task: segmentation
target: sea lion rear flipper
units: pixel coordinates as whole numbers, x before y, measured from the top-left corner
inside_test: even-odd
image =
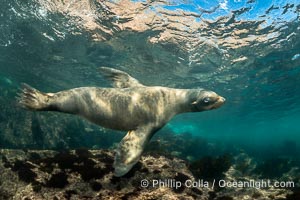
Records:
[[[108,78],[109,80],[113,81],[113,86],[117,88],[121,88],[136,87],[141,87],[145,86],[143,85],[137,80],[125,72],[111,68],[105,67],[99,67],[100,71],[104,77]]]
[[[49,98],[51,95],[50,93],[44,93],[24,83],[22,85],[21,91],[22,92],[18,93],[18,97],[17,99],[20,106],[27,109],[32,110],[47,110],[48,106],[48,102]]]
[[[119,144],[119,145],[116,151],[115,160],[113,165],[115,170],[114,175],[118,177],[125,175],[139,160],[144,148],[148,142],[151,138],[153,132],[146,128],[140,128],[138,129],[133,131],[129,131]]]

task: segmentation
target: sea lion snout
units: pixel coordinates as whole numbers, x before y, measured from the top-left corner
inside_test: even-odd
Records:
[[[219,99],[223,102],[225,103],[226,99],[223,97],[219,96]]]
[[[213,105],[211,109],[216,109],[222,106],[226,101],[226,99],[224,97],[220,96],[218,96],[217,100]]]
[[[225,103],[226,101],[226,99],[224,97],[220,96],[218,96],[217,103],[220,103],[221,105]]]
[[[220,107],[225,103],[226,99],[223,97],[219,95],[212,91],[201,91],[199,95],[197,100],[192,103],[195,106],[196,110],[194,111],[200,111],[216,109]]]

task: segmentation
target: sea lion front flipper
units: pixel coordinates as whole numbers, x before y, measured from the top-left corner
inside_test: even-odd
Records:
[[[132,77],[128,74],[127,73],[116,69],[105,67],[100,67],[99,69],[103,76],[107,78],[112,81],[113,81],[113,86],[117,88],[121,88],[136,87],[144,87],[139,81]]]
[[[118,177],[125,175],[139,160],[144,148],[151,138],[154,132],[150,129],[146,128],[137,128],[139,129],[133,131],[129,131],[119,144],[117,149],[113,166],[115,170],[114,175]]]

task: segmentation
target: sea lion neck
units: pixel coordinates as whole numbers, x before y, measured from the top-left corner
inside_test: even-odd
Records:
[[[192,102],[196,101],[199,94],[202,90],[200,89],[174,89],[176,102],[177,106],[177,114],[191,112],[197,112],[192,104]]]

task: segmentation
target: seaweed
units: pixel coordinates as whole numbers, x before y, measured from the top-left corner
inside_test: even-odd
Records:
[[[80,173],[81,177],[84,181],[88,181],[94,178],[97,179],[97,178],[101,178],[105,175],[105,171],[102,171],[102,169],[97,167],[95,167],[95,162],[89,159],[85,162],[84,162],[82,166],[73,166],[75,167],[71,170]]]
[[[102,189],[102,187],[101,183],[100,183],[96,181],[92,181],[90,184],[91,188],[95,191],[98,191]]]
[[[48,187],[59,188],[63,188],[69,183],[67,179],[68,176],[67,175],[65,172],[60,172],[56,174],[53,174],[50,179],[46,182],[46,186]]]
[[[140,171],[142,168],[142,164],[143,163],[139,162],[137,164],[133,166],[133,167],[128,173],[123,176],[123,178],[125,178],[129,179],[133,177],[134,177],[134,176],[136,172],[136,171]]]
[[[39,182],[35,181],[33,181],[32,186],[33,191],[36,192],[36,193],[41,191],[42,187],[42,186]]]
[[[264,178],[277,178],[281,177],[284,173],[288,172],[294,165],[294,164],[290,159],[286,158],[272,158],[265,160],[258,165],[254,171],[254,172]]]
[[[289,194],[286,196],[286,200],[299,200],[300,198],[300,187],[297,187],[293,189],[293,193],[291,194]]]
[[[101,167],[97,163],[98,163],[94,155],[85,149],[77,149],[74,154],[68,151],[57,152],[54,156],[50,157],[42,157],[38,153],[34,152],[27,152],[28,156],[28,159],[22,160],[16,160],[12,161],[8,160],[5,156],[2,156],[2,161],[6,168],[11,168],[12,171],[17,172],[19,179],[27,183],[32,183],[33,191],[38,193],[42,187],[63,188],[70,183],[68,181],[68,176],[72,173],[76,173],[80,174],[81,178],[85,183],[93,179],[100,179],[106,174],[112,172],[112,167],[107,167],[108,163],[104,163],[105,167]],[[39,177],[39,181],[37,180],[38,174],[35,173],[35,171],[40,171],[48,173],[50,177],[49,179],[45,178]],[[100,190],[102,186],[98,184],[94,180],[91,183],[91,188],[94,190]],[[107,158],[105,160],[111,160],[107,154],[103,153]]]
[[[217,195],[216,192],[212,191],[210,191],[208,192],[209,196],[209,200],[214,200],[215,199]]]
[[[226,154],[215,158],[208,156],[201,158],[201,159],[191,163],[189,166],[189,168],[195,177],[207,180],[220,179],[224,177],[224,172],[225,172],[229,169],[232,164],[232,158],[230,155]]]
[[[71,199],[71,196],[74,195],[78,194],[79,193],[75,190],[66,190],[64,196],[66,199]]]
[[[201,190],[195,187],[194,186],[191,190],[193,191],[191,192],[194,192],[197,196],[201,196],[203,193]]]
[[[190,179],[190,177],[182,173],[178,173],[174,178],[176,181],[177,182],[181,182],[182,187],[172,187],[172,190],[176,193],[182,193],[184,191],[185,187],[183,187],[184,183],[188,180]]]
[[[38,119],[35,114],[32,115],[32,119],[31,128],[32,138],[34,142],[33,147],[37,149],[42,149],[44,145],[44,135],[45,135],[42,130],[40,126],[39,120]]]
[[[75,151],[76,155],[71,154],[68,152],[62,152],[58,154],[52,159],[48,159],[48,164],[53,163],[57,163],[61,169],[70,169],[72,173],[73,172],[78,172],[81,176],[84,181],[88,181],[93,178],[101,178],[107,173],[109,173],[110,169],[106,168],[100,168],[96,166],[96,162],[92,159],[93,155],[87,150],[83,149],[78,149]]]
[[[38,153],[34,152],[30,152],[29,155],[29,160],[36,161],[40,160],[41,158],[41,157]]]
[[[216,200],[234,200],[233,197],[225,196],[220,196],[222,197],[217,197]]]
[[[94,157],[93,156],[88,150],[89,149],[81,148],[77,148],[79,149],[75,149],[75,153],[78,157],[80,160],[80,158],[83,159],[90,157]]]
[[[28,183],[31,182],[33,182],[37,176],[37,174],[36,173],[32,171],[33,166],[25,161],[17,160],[12,167],[12,170],[18,172],[18,175],[20,179],[21,180]]]

